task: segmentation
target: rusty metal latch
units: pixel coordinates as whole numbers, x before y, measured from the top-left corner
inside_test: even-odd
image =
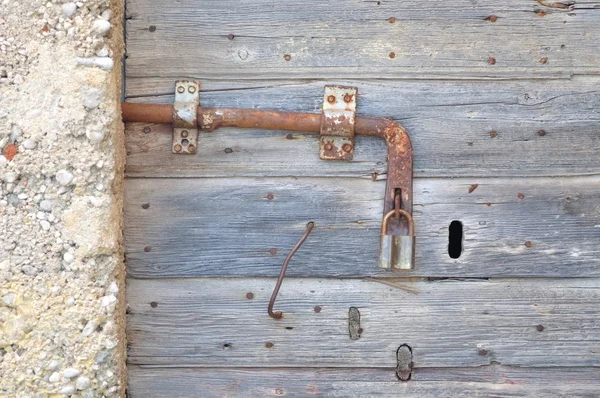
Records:
[[[353,87],[325,86],[323,110],[321,114],[234,108],[204,108],[199,106],[199,83],[191,81],[176,82],[175,105],[122,103],[123,122],[173,123],[173,153],[196,153],[198,146],[198,126],[205,131],[212,131],[220,127],[230,127],[298,131],[320,134],[320,158],[328,160],[353,160],[355,135],[375,136],[385,140],[388,148],[387,157],[388,162],[384,200],[379,266],[384,269],[395,270],[414,270],[414,222],[412,218],[412,205],[413,151],[410,138],[402,126],[392,120],[355,115],[358,90]]]
[[[199,96],[200,86],[199,82],[193,81],[177,81],[175,87],[175,100],[173,106],[173,132],[172,151],[176,154],[195,154],[197,150],[198,132],[197,113],[197,109],[199,105]]]
[[[355,121],[357,93],[357,89],[353,87],[331,86],[325,86],[323,109],[323,115],[321,120],[320,139],[320,159],[325,160],[352,160],[354,153]]]

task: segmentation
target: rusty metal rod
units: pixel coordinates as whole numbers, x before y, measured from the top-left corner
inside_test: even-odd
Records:
[[[356,116],[355,121],[355,134],[380,137],[386,141],[388,148],[388,163],[386,189],[384,200],[384,215],[395,208],[396,192],[400,191],[400,208],[412,214],[412,175],[413,153],[410,137],[401,125],[391,120],[380,118]],[[225,108],[210,108],[198,107],[197,112],[199,128],[208,132],[221,127],[260,128],[258,129],[299,131],[320,134],[322,114],[247,109]],[[122,103],[122,116],[124,122],[173,123],[173,105],[152,104]],[[388,233],[403,234],[409,229],[403,218],[399,223],[390,226]]]
[[[269,302],[268,308],[268,312],[269,316],[275,319],[281,319],[283,315],[281,311],[273,311],[274,304],[281,286],[288,266],[290,261],[299,248],[300,248],[312,230],[315,224],[312,221],[307,224],[306,230],[300,239],[292,249],[286,258],[283,264],[277,281],[273,292]]]
[[[257,128],[259,129],[297,131],[319,134],[321,125],[322,114],[264,110],[260,110],[233,108],[212,108],[198,107],[198,120],[200,127],[204,130],[211,131],[219,127]],[[166,104],[156,104],[122,103],[122,122],[172,123],[173,113],[173,106]],[[359,135],[376,136],[384,138],[384,130],[395,123],[387,119],[357,116],[355,122],[355,133]]]

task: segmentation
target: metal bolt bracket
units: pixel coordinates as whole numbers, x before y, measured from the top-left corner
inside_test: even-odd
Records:
[[[352,160],[354,153],[355,121],[357,92],[357,88],[353,87],[348,87],[327,85],[324,91],[323,116],[321,120],[320,135],[320,159],[325,160]]]
[[[199,99],[200,83],[195,81],[177,81],[175,85],[175,101],[173,107],[173,129],[172,152],[176,154],[196,154],[198,145],[197,109],[200,103]]]

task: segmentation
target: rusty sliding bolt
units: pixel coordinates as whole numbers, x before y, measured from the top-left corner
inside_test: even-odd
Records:
[[[311,221],[307,225],[306,229],[304,233],[300,239],[292,249],[286,258],[283,264],[277,281],[268,306],[268,312],[269,316],[275,319],[281,319],[283,315],[281,311],[273,311],[274,304],[281,286],[288,266],[290,261],[299,248],[300,248],[314,227],[315,223]]]
[[[394,210],[397,192],[401,193],[398,199],[401,209],[412,215],[412,206],[413,150],[409,136],[401,125],[391,120],[364,116],[356,116],[354,123],[354,135],[376,136],[386,141],[388,150],[387,157],[388,162],[386,186],[383,209],[383,216]],[[213,108],[197,107],[197,123],[204,131],[211,131],[220,127],[230,127],[298,131],[316,134],[321,134],[323,114],[247,109],[225,108]],[[122,110],[123,122],[169,123],[173,121],[173,105],[128,103],[122,103]],[[401,217],[399,222],[391,223],[387,229],[387,235],[400,236],[408,236],[410,220],[406,217]]]

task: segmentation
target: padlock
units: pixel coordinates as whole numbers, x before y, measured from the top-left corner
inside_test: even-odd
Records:
[[[405,210],[400,209],[390,211],[384,216],[382,224],[380,242],[380,250],[379,267],[384,269],[403,270],[410,270],[414,268],[414,249],[415,245],[414,226],[414,222],[412,216]],[[396,211],[407,219],[408,223],[408,236],[396,236],[387,234],[387,227],[389,219],[395,215]]]

